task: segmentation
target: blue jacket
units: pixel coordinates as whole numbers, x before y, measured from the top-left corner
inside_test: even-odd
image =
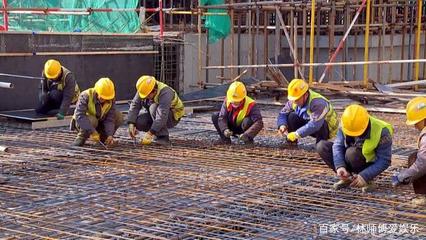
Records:
[[[292,107],[293,101],[288,101],[280,112],[277,121],[277,128],[283,125],[288,127],[288,115],[292,112],[296,113],[300,117],[309,122],[308,123],[296,131],[299,136],[304,137],[308,136],[315,133],[321,128],[324,123],[326,114],[329,107],[329,103],[323,99],[317,99],[313,99],[310,105],[311,115],[309,115],[307,111],[308,105],[307,103],[302,107],[297,106],[294,111]]]
[[[381,139],[377,148],[376,149],[376,158],[372,164],[359,173],[365,181],[369,181],[373,179],[389,167],[391,163],[392,147],[392,137],[388,129],[384,128],[381,134]],[[345,158],[346,149],[353,146],[362,148],[363,143],[370,135],[370,131],[367,132],[359,137],[355,137],[353,142],[349,144],[345,141],[345,138],[341,128],[339,128],[336,139],[334,140],[333,149],[333,159],[336,170],[341,167],[347,168]]]

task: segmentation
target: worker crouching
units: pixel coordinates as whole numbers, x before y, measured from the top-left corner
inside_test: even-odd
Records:
[[[317,143],[322,140],[327,140],[335,137],[338,127],[337,115],[328,99],[327,99],[315,91],[309,89],[309,85],[302,79],[295,79],[290,82],[288,89],[288,101],[279,114],[277,121],[278,132],[287,139],[287,144],[292,145],[297,145],[298,139],[303,138],[307,136],[311,136],[315,138]]]
[[[212,121],[221,139],[221,143],[227,144],[231,144],[231,136],[238,136],[239,139],[246,144],[252,144],[254,138],[263,128],[263,122],[261,112],[258,106],[254,100],[247,96],[246,89],[243,83],[235,80],[230,86],[227,91],[227,96],[222,105],[220,112],[214,113],[212,116]]]
[[[391,160],[391,155],[393,128],[390,124],[386,122],[369,115],[366,109],[359,105],[350,105],[344,111],[341,120],[341,128],[339,128],[336,139],[332,142],[328,141],[320,141],[316,147],[319,154],[326,164],[335,172],[340,179],[333,187],[336,190],[350,186],[361,188],[363,192],[368,192],[374,189],[373,179],[384,171],[390,166]]]
[[[108,78],[100,78],[95,84],[94,88],[90,88],[82,92],[78,100],[71,124],[71,130],[78,130],[78,134],[72,145],[82,146],[89,137],[93,142],[109,145],[114,143],[113,135],[123,122],[123,116],[115,107],[115,90],[114,83]]]
[[[70,105],[76,103],[80,93],[79,87],[71,71],[61,65],[59,61],[53,59],[46,61],[43,71],[39,89],[39,103],[35,111],[40,114],[46,114],[53,110],[57,110],[56,118],[61,121],[68,112]]]
[[[136,86],[137,91],[131,103],[128,115],[129,133],[131,138],[135,139],[138,131],[143,131],[145,134],[141,142],[144,145],[148,145],[154,142],[161,145],[170,145],[169,133],[168,129],[175,127],[184,115],[184,106],[176,91],[164,83],[158,81],[152,76],[143,76],[138,79]]]
[[[414,125],[416,129],[420,131],[417,143],[418,147],[418,151],[409,156],[408,163],[409,168],[401,170],[400,172],[393,176],[392,183],[395,187],[402,184],[412,184],[414,189],[415,194],[417,194],[416,198],[412,200],[412,204],[419,206],[426,206],[426,134],[426,97],[416,97],[407,104],[406,111],[407,119],[406,124],[410,126]]]

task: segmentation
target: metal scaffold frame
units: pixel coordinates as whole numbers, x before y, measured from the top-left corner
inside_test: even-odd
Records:
[[[361,58],[356,51],[364,47],[363,81],[366,87],[370,77],[379,82],[389,83],[416,80],[426,77],[426,65],[423,61],[426,57],[426,50],[422,51],[422,40],[426,44],[425,21],[423,10],[423,1],[392,0],[385,2],[381,0],[374,1],[368,0],[348,2],[322,2],[310,1],[306,2],[294,1],[254,1],[242,2],[229,0],[226,4],[202,6],[193,4],[188,5],[186,0],[181,3],[160,0],[158,7],[150,8],[125,9],[113,8],[64,9],[58,8],[33,8],[27,9],[7,7],[7,0],[3,0],[3,6],[0,10],[5,17],[5,29],[7,29],[7,13],[16,12],[26,14],[90,14],[96,12],[131,11],[150,14],[147,21],[152,18],[153,14],[158,14],[160,39],[162,39],[165,31],[171,30],[194,31],[198,33],[198,85],[202,87],[209,83],[209,70],[220,70],[220,80],[232,79],[235,74],[234,69],[240,69],[236,65],[253,68],[251,74],[257,76],[259,69],[273,66],[297,68],[297,75],[303,78],[306,74],[310,84],[314,83],[316,77],[320,83],[325,79],[333,81],[334,66],[340,66],[341,78],[345,80],[349,79],[358,80],[355,74]],[[231,19],[232,25],[229,43],[229,52],[224,52],[226,42],[221,40],[221,65],[213,66],[209,65],[209,44],[203,49],[203,33],[208,33],[203,27],[202,15],[221,15],[225,13],[209,13],[208,9],[226,9]],[[289,46],[293,65],[269,64],[270,53],[267,38],[274,31],[275,35],[273,43],[274,51],[273,55],[276,59],[285,44]],[[330,57],[327,64],[319,62],[319,37],[329,34],[329,45]],[[244,32],[249,34],[248,64],[241,64],[241,36]],[[371,59],[370,54],[372,48],[370,35],[378,38],[377,59]],[[263,62],[258,56],[261,50],[257,49],[254,39],[260,39],[262,30],[264,35]],[[400,76],[396,77],[393,73],[392,66],[382,67],[381,64],[400,64]],[[394,46],[398,34],[402,37],[402,41],[399,54]],[[369,70],[371,64],[377,64],[377,76],[373,77]],[[335,51],[334,38],[339,35],[344,35]],[[348,37],[353,39],[353,49],[349,49],[345,42]],[[359,47],[360,42],[358,35],[364,33],[364,45]],[[281,31],[285,31],[286,44],[281,41]],[[229,54],[230,65],[225,63],[225,54]],[[302,43],[296,44],[297,36],[303,39]],[[397,54],[401,56],[401,61],[391,57]],[[319,74],[319,66],[325,66],[323,73]],[[385,52],[390,52],[389,59],[384,59]],[[337,65],[331,63],[336,60],[338,55],[340,59]],[[385,36],[390,40],[390,44],[385,45]],[[354,51],[354,56],[349,57],[349,51]],[[225,77],[225,69],[231,75]],[[181,16],[176,22],[175,16]],[[203,53],[206,59],[203,65]],[[306,73],[304,67],[309,67]],[[188,20],[187,15],[191,16]]]

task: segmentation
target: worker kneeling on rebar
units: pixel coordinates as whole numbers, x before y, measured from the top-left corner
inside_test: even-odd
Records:
[[[138,131],[146,132],[141,142],[144,145],[148,145],[154,142],[161,145],[170,145],[169,133],[168,129],[176,126],[184,115],[184,106],[176,91],[164,83],[158,81],[152,76],[145,75],[139,78],[136,84],[137,93],[135,95],[131,103],[128,115],[129,133],[131,138],[135,139]]]
[[[40,84],[39,103],[35,111],[40,114],[46,114],[53,110],[58,110],[56,117],[58,120],[62,120],[67,113],[69,109],[71,104],[74,104],[77,100],[80,93],[79,87],[72,73],[65,67],[61,66],[60,62],[56,60],[50,59],[45,63],[43,72],[42,73],[42,79]]]
[[[78,130],[78,134],[73,143],[74,146],[82,146],[88,138],[96,143],[111,145],[114,143],[113,135],[123,122],[123,117],[121,113],[115,109],[115,90],[114,83],[108,78],[100,78],[95,84],[94,88],[90,88],[82,92],[79,97],[70,127],[73,130]]]
[[[263,128],[263,121],[260,109],[254,100],[247,96],[246,88],[242,82],[236,81],[229,86],[227,91],[227,95],[222,105],[220,112],[214,113],[212,116],[212,121],[221,139],[221,143],[226,144],[231,144],[231,136],[236,136],[238,139],[246,144],[252,144],[254,138]]]
[[[350,186],[361,188],[363,192],[368,192],[374,189],[373,179],[384,171],[390,166],[391,160],[392,141],[393,129],[392,125],[386,122],[369,115],[366,109],[359,105],[354,104],[348,106],[344,111],[341,120],[341,128],[339,128],[336,139],[332,142],[328,141],[320,141],[316,147],[317,151],[326,164],[336,173],[340,180],[332,186],[336,190]]]
[[[426,97],[416,97],[407,103],[406,111],[407,119],[406,124],[411,126],[414,125],[416,129],[420,131],[420,134],[417,142],[418,146],[418,151],[409,156],[408,161],[409,168],[401,170],[401,171],[393,176],[392,181],[393,186],[412,183],[413,184],[414,192],[419,195],[411,201],[415,205],[423,206],[426,205],[426,136]]]
[[[309,85],[302,79],[293,79],[288,86],[288,101],[279,114],[277,121],[278,132],[287,139],[287,144],[292,145],[297,145],[298,139],[310,136],[316,138],[316,143],[322,140],[327,140],[336,136],[338,125],[337,115],[328,99],[327,99],[315,91],[309,89]]]

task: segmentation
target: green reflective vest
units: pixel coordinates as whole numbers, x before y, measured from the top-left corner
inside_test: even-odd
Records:
[[[159,102],[159,96],[161,92],[161,90],[165,88],[165,87],[169,87],[174,92],[174,96],[172,101],[171,104],[171,110],[173,113],[174,119],[177,121],[179,121],[184,115],[185,114],[183,102],[181,100],[178,96],[175,90],[171,88],[167,85],[161,82],[157,81],[157,92],[154,98],[154,102],[158,104]]]
[[[88,103],[88,109],[86,114],[94,117],[97,118],[96,105],[96,93],[94,88],[90,88],[82,92],[82,94],[88,94],[89,98]],[[101,110],[101,114],[99,119],[103,119],[112,107],[112,100],[108,100],[102,104]]]
[[[251,98],[247,96],[246,96],[244,101],[244,105],[242,109],[239,111],[237,116],[236,121],[237,126],[240,126],[245,117],[249,114],[249,108],[255,101]],[[227,109],[231,104],[231,103],[228,99],[226,103]]]
[[[318,98],[323,99],[328,103],[329,109],[327,113],[326,112],[325,120],[327,123],[329,131],[329,139],[330,139],[334,138],[337,134],[339,123],[337,117],[337,115],[332,105],[329,101],[329,100],[324,97],[320,94],[314,91],[310,90],[309,91],[309,96],[307,110],[307,114],[311,116],[312,113],[310,109],[310,105],[313,100]],[[298,105],[293,102],[292,106],[293,110],[296,110],[297,106]]]
[[[386,122],[371,116],[370,115],[369,121],[370,119],[370,137],[367,139],[365,139],[362,148],[362,153],[365,158],[367,163],[370,163],[375,161],[376,155],[375,151],[380,142],[382,130],[387,127],[392,137],[393,133],[393,129],[392,125]]]

